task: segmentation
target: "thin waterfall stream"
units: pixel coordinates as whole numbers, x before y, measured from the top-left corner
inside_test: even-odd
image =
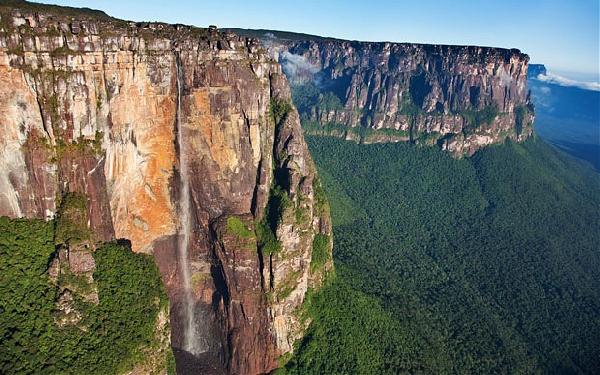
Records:
[[[178,244],[177,248],[184,292],[183,300],[184,306],[183,312],[184,316],[184,338],[183,349],[193,354],[200,354],[203,350],[197,347],[195,321],[194,304],[191,286],[189,256],[188,252],[191,232],[191,217],[189,177],[188,164],[185,156],[182,124],[181,122],[182,73],[179,55],[177,53],[176,57],[177,91],[177,107],[176,111],[177,133],[177,139],[179,151],[180,175],[180,197],[179,201],[180,219],[180,226],[178,236]]]

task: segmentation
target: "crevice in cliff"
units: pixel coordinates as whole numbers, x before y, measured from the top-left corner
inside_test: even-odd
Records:
[[[43,107],[40,98],[40,93],[38,88],[38,84],[35,78],[33,80],[33,87],[35,95],[35,97],[39,112],[42,124],[42,127],[44,131],[45,135],[51,143],[53,142],[53,138],[51,135],[51,129],[49,129],[47,121],[44,115]]]
[[[413,115],[408,115],[408,120],[409,130],[408,128],[409,142],[410,144],[414,144],[415,142],[414,130],[415,126],[415,120]]]
[[[229,291],[230,286],[228,285],[223,260],[219,253],[219,249],[223,249],[223,245],[216,231],[215,226],[218,219],[208,224],[208,238],[210,249],[211,264],[210,268],[210,272],[215,288],[212,299],[212,311],[218,314],[222,307],[224,315],[217,319],[221,326],[221,330],[227,332],[224,343],[221,341],[221,345],[225,344],[225,351],[222,346],[217,354],[220,359],[222,364],[226,366],[230,361],[231,354],[234,350],[231,338],[232,334],[229,329],[228,325],[230,314],[230,305],[231,299]],[[219,339],[223,341],[223,336]]]
[[[132,80],[135,81],[136,77],[136,52],[134,49],[132,52]]]
[[[268,170],[264,166],[264,160],[262,155],[259,161],[256,176],[255,184],[252,198],[251,203],[251,211],[253,215],[255,222],[262,220],[261,215],[263,216],[266,215],[266,210],[263,209],[261,213],[258,206],[258,196],[260,193],[262,175]],[[257,252],[259,264],[259,272],[261,284],[261,288],[264,292],[265,288],[264,265],[264,255],[262,249],[257,242]]]
[[[221,258],[218,253],[217,246],[222,246],[218,237],[213,227],[213,223],[209,227],[209,240],[211,244],[211,256],[213,261],[211,263],[211,275],[213,279],[219,296],[222,298],[225,309],[228,310],[230,302],[230,296],[227,282],[223,268],[224,266]],[[218,300],[217,304],[212,307],[218,310]]]
[[[263,251],[259,248],[261,247],[257,245],[257,252],[259,264],[259,272],[260,278],[261,290],[264,291],[266,290],[264,271],[264,256]]]
[[[51,90],[52,90],[50,99],[49,97],[47,101],[50,101],[51,111],[50,115],[51,125],[53,132],[57,137],[61,136],[60,122],[59,117],[60,119],[59,105],[57,89],[57,78],[55,73],[57,70],[53,59],[50,59],[51,69],[51,75],[52,83]],[[67,136],[67,141],[72,141],[72,139],[68,139],[68,134]],[[70,135],[73,137],[73,134]]]
[[[260,192],[260,185],[261,187],[260,181],[262,177],[263,164],[264,164],[262,156],[258,163],[258,166],[255,180],[255,184],[251,201],[251,211],[256,221],[258,218],[258,207],[257,205],[258,195]]]
[[[102,76],[103,84],[106,98],[106,102],[109,106],[110,104],[111,95],[109,90],[108,85],[106,74],[105,60],[106,58],[104,48],[104,39],[101,39],[102,46],[101,51],[101,56],[102,60],[101,61]]]
[[[269,291],[274,292],[275,279],[275,275],[273,265],[273,254],[269,254],[269,285],[268,287]]]

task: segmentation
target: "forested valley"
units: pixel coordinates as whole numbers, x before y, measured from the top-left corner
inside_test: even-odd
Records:
[[[457,160],[437,148],[414,146],[406,143],[361,145],[329,137],[306,137],[330,200],[334,225],[334,252],[336,276],[330,278],[327,287],[311,297],[304,314],[313,321],[303,341],[297,344],[296,354],[280,372],[294,374],[323,374],[346,373],[374,374],[419,373],[593,373],[600,368],[600,179],[595,172],[535,137],[522,144],[508,142],[481,150],[472,157]]]

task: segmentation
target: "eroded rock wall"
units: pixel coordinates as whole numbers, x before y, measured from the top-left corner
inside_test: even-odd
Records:
[[[263,42],[278,57],[295,89],[299,91],[297,103],[306,122],[313,125],[307,130],[318,133],[328,132],[365,142],[409,141],[417,143],[437,144],[457,155],[470,155],[485,145],[502,142],[508,138],[519,142],[532,134],[533,110],[527,87],[528,56],[517,50],[485,47],[358,42],[303,36],[292,38],[286,35],[280,38],[275,34],[262,35]],[[310,99],[311,89],[319,91],[319,97]],[[328,129],[319,129],[319,126],[329,125]],[[304,109],[300,101],[307,103]]]
[[[177,237],[181,235],[180,188],[182,159],[189,165],[192,231],[189,252],[194,307],[201,331],[198,338],[209,348],[201,357],[217,372],[253,374],[268,372],[277,366],[276,358],[292,349],[292,343],[301,336],[307,323],[298,317],[307,289],[318,287],[333,263],[311,267],[312,244],[316,235],[327,236],[331,253],[331,230],[328,207],[314,194],[320,187],[312,161],[302,136],[298,113],[291,103],[290,91],[279,64],[270,58],[257,41],[210,29],[154,23],[135,23],[116,20],[98,12],[25,4],[0,7],[0,216],[53,218],[62,197],[70,191],[86,195],[89,219],[95,242],[127,237],[135,251],[153,253],[171,299],[172,344],[176,348],[182,347],[182,281]],[[182,131],[183,147],[177,146],[177,131]],[[274,105],[284,110],[273,114]]]

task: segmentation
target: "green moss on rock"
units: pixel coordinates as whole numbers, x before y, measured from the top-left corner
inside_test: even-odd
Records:
[[[240,238],[244,238],[245,239],[250,238],[254,236],[254,232],[248,228],[248,225],[238,217],[234,216],[227,217],[227,229],[228,233],[232,234]]]

